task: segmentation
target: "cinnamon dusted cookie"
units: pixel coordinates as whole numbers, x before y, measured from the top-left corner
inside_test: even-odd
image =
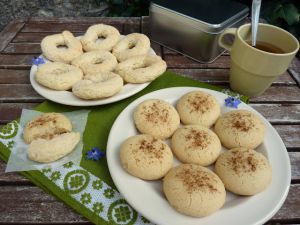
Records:
[[[121,163],[124,169],[129,173],[134,176],[147,180],[154,180],[159,179],[165,175],[169,170],[172,166],[173,161],[173,157],[172,152],[166,143],[149,135],[138,135],[130,137],[122,143],[120,151],[120,155]]]
[[[271,166],[266,158],[262,154],[255,151],[251,149],[245,148],[235,148],[224,153],[219,156],[215,165],[215,170],[218,175],[224,183],[226,189],[234,193],[241,195],[253,195],[263,191],[271,183],[272,175],[272,171]]]
[[[219,177],[214,173],[210,170],[204,167],[198,165],[192,164],[183,164],[171,169],[163,179],[163,190],[169,203],[179,212],[187,215],[197,217],[201,217],[209,215],[213,213],[222,207],[225,202],[226,192],[223,184]]]
[[[220,139],[222,144],[226,147],[230,149],[230,148],[241,147],[245,147],[254,149],[260,144],[261,144],[264,138],[265,134],[265,126],[260,118],[254,113],[250,111],[244,110],[235,110],[224,114],[217,121],[214,128],[216,133]]]
[[[134,112],[134,121],[137,128],[141,133],[153,135],[155,138],[164,139],[170,137],[179,126],[180,122],[179,116],[177,112],[173,106],[169,103],[165,101],[158,99],[152,99],[144,101],[138,105]]]
[[[214,132],[207,128],[199,125],[189,125],[176,130],[172,137],[172,150],[178,159],[184,163],[194,163],[203,166],[207,166],[215,162],[220,153],[221,149],[221,145],[220,141],[218,137]]]
[[[179,100],[177,104],[176,108],[180,116],[182,123],[188,125],[193,124],[197,124],[202,125],[206,127],[211,127],[215,122],[218,118],[220,114],[220,106],[216,98],[212,95],[202,91],[192,91],[182,96]]]

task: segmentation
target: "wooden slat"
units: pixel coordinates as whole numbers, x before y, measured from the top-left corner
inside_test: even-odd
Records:
[[[174,50],[167,47],[163,46],[163,54],[166,55],[179,55],[182,54]],[[226,51],[221,54],[225,56],[226,56],[230,55],[228,51]]]
[[[192,79],[204,82],[212,83],[213,84],[228,84],[229,82],[229,70],[227,69],[171,69],[171,71],[173,71],[186,77],[192,78]],[[286,72],[275,81],[272,83],[275,85],[293,85],[297,84],[295,82],[287,72]]]
[[[0,123],[2,124],[7,123],[21,116],[22,109],[31,109],[35,107],[38,103],[1,103],[0,108]]]
[[[25,19],[16,19],[12,21],[1,31],[0,36],[0,52],[6,47],[19,31],[20,30],[21,30],[25,23]]]
[[[42,97],[34,91],[30,84],[2,84],[4,85],[0,85],[0,101],[1,103],[8,102],[40,102],[44,100],[44,98]]]
[[[23,70],[5,69],[0,69],[0,84],[25,84],[30,83],[29,78],[29,70]]]
[[[277,131],[282,139],[286,147],[290,149],[300,150],[300,125],[273,125],[273,126]]]
[[[41,54],[41,50],[40,43],[11,43],[7,45],[7,46],[3,51],[3,53],[12,54],[37,54],[37,55]]]
[[[27,23],[39,24],[42,23],[42,24],[46,23],[71,24],[79,24],[83,23],[94,24],[98,23],[113,24],[119,23],[120,24],[128,24],[132,21],[140,20],[140,17],[46,17],[31,17],[28,21]]]
[[[40,43],[42,39],[46,36],[52,34],[50,33],[46,33],[42,32],[38,33],[25,33],[19,32],[15,37],[12,42],[13,43]],[[85,33],[83,32],[73,32],[73,35],[76,36],[81,36]]]
[[[0,69],[12,68],[25,69],[30,69],[31,66],[32,58],[37,55],[4,55],[0,54]]]
[[[296,81],[298,84],[300,88],[300,58],[295,58],[292,62],[289,68],[289,71]]]
[[[2,223],[13,223],[17,224],[38,223],[43,223],[47,221],[48,224],[67,223],[76,224],[86,222],[87,220],[75,212],[62,202],[58,201],[53,197],[45,193],[36,187],[28,186],[23,186],[19,187],[13,186],[2,186],[0,194],[0,217]],[[292,184],[287,199],[282,207],[272,219],[278,221],[283,220],[286,222],[291,221],[300,220],[300,208],[298,207],[300,203],[300,198],[297,197],[300,195],[300,184]]]

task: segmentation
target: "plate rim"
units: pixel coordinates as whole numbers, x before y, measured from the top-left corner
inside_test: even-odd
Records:
[[[186,92],[190,91],[199,90],[205,90],[226,96],[228,96],[227,94],[217,91],[205,88],[197,87],[192,87],[184,86],[182,87],[173,87],[160,89],[146,94],[138,98],[125,107],[115,120],[110,130],[108,138],[106,150],[107,150],[107,162],[109,171],[111,175],[113,181],[115,185],[121,194],[126,200],[137,212],[144,213],[144,211],[140,209],[136,209],[134,202],[127,198],[125,193],[123,191],[119,186],[121,186],[118,181],[114,181],[117,179],[112,171],[112,165],[111,161],[113,157],[110,157],[110,151],[112,143],[112,132],[116,129],[116,125],[123,114],[129,108],[137,104],[137,102],[150,98],[149,96],[157,94],[157,93],[172,90],[186,90]],[[284,149],[283,154],[285,158],[287,172],[286,176],[284,180],[286,184],[284,184],[285,189],[280,191],[281,194],[276,202],[278,203],[270,209],[268,211],[263,217],[259,218],[253,223],[248,224],[255,225],[262,224],[266,222],[276,214],[286,200],[290,188],[291,174],[291,168],[290,159],[286,148],[283,141],[278,133],[275,129],[265,117],[251,106],[245,103],[241,103],[243,104],[252,111],[254,111],[257,115],[263,119],[263,120],[276,136],[276,138],[279,142],[281,146],[279,147]],[[160,221],[156,221],[151,218],[149,218],[145,215],[148,219],[156,224],[160,224]],[[180,97],[178,95],[178,100]]]

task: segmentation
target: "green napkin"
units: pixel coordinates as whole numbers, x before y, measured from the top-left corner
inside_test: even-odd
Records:
[[[222,88],[199,82],[177,75],[172,72],[168,71],[154,81],[144,90],[129,98],[118,102],[100,106],[91,107],[87,107],[90,111],[83,138],[84,146],[83,151],[83,155],[80,166],[74,165],[70,162],[61,167],[53,169],[45,169],[41,171],[29,171],[21,173],[35,184],[44,190],[60,199],[95,224],[151,224],[148,220],[139,214],[129,206],[119,193],[114,185],[108,170],[106,158],[102,158],[98,161],[85,160],[86,152],[95,147],[105,150],[110,129],[115,119],[124,108],[134,100],[147,93],[164,88],[182,86],[189,86],[206,88],[224,92]],[[9,148],[13,145],[13,137],[18,133],[18,123],[15,120],[2,128],[0,135],[0,158],[7,162],[10,154]],[[36,107],[35,110],[46,112],[61,112],[72,111],[80,109],[79,107],[64,106],[50,101],[46,101]],[[247,102],[249,99],[245,96],[239,96],[242,101]],[[228,90],[226,92],[232,95],[236,95]]]

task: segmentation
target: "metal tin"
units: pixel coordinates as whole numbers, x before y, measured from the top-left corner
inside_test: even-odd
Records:
[[[151,3],[149,11],[150,23],[150,36],[152,40],[166,47],[183,54],[197,61],[206,63],[214,61],[224,50],[218,46],[218,37],[227,27],[237,27],[242,24],[249,11],[248,7],[236,2],[223,0],[183,0],[170,1],[158,0]]]

